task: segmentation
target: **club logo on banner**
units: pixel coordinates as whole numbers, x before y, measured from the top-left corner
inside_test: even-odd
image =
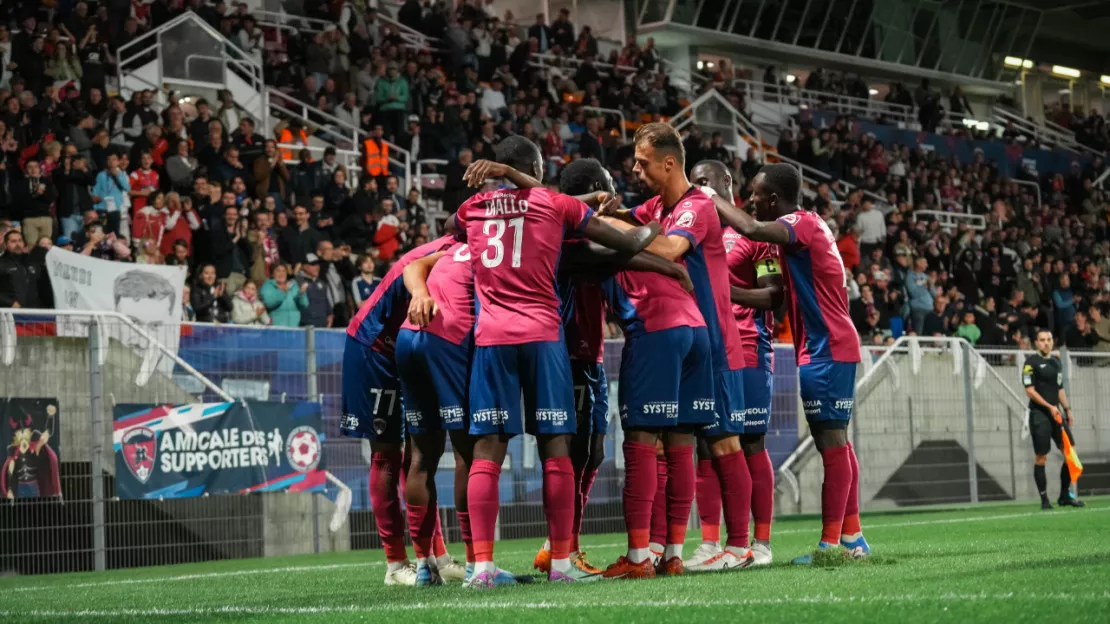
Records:
[[[320,491],[325,485],[321,407],[315,403],[295,403],[255,402],[194,404],[190,405],[116,405],[114,417],[114,442],[118,495],[124,499],[183,498],[214,494],[231,494],[264,491]]]

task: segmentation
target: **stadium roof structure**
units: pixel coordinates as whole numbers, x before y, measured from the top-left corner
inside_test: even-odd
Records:
[[[701,53],[740,53],[761,61],[803,63],[876,76],[927,78],[981,92],[1002,92],[1012,89],[1013,76],[1002,61],[1008,56],[1073,67],[1092,74],[1110,73],[1110,40],[1104,36],[1110,25],[1110,0],[1089,1],[1017,0],[643,0],[636,18],[638,36],[653,36],[661,49],[688,49],[692,56]]]

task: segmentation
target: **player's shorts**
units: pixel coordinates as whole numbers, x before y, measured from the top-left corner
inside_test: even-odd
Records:
[[[759,366],[749,367],[742,370],[744,385],[745,417],[744,434],[759,435],[766,434],[770,417],[773,385],[772,359],[773,354],[769,352],[759,355]]]
[[[596,362],[584,362],[571,359],[570,363],[574,386],[577,427],[577,435],[606,435],[608,431],[608,383],[603,363]]]
[[[469,424],[467,416],[469,406],[468,397],[471,350],[469,341],[459,346],[430,332],[401,329],[396,340],[396,361],[402,393],[406,431],[410,436],[442,430],[465,430]]]
[[[388,443],[400,443],[403,439],[403,423],[401,417],[401,407],[400,386],[393,358],[375,350],[348,336],[345,343],[341,379],[342,416],[339,430],[344,436],[361,438]]]
[[[708,333],[705,328],[677,327],[626,338],[622,355],[618,397],[623,429],[653,429],[679,427],[689,427],[693,430],[714,421],[714,395],[711,351]]]
[[[512,436],[527,433],[534,435],[553,435],[574,434],[576,430],[574,391],[571,371],[565,343],[561,339],[557,341],[529,343],[518,345],[477,346],[474,352],[470,388],[471,423],[470,434],[479,435],[502,434]],[[522,393],[524,401],[524,415],[521,411]]]
[[[854,403],[857,363],[824,361],[802,365],[798,367],[800,393],[807,422],[811,424],[818,423],[825,429],[845,429],[850,421]]]
[[[710,437],[725,435],[737,435],[745,433],[746,407],[744,389],[744,369],[719,371],[714,374],[714,388],[715,396],[714,407],[715,415],[714,422],[704,427],[701,432],[701,436]]]
[[[1035,455],[1048,455],[1051,450],[1051,446],[1054,442],[1058,449],[1062,449],[1063,444],[1062,433],[1062,426],[1056,422],[1047,411],[1030,407],[1029,412],[1029,425],[1032,442]]]

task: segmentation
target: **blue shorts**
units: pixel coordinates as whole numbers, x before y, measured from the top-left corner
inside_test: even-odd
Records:
[[[496,434],[514,436],[523,433],[534,435],[555,435],[574,434],[576,430],[574,389],[566,345],[561,339],[557,341],[528,343],[519,345],[478,346],[474,353],[470,386],[470,434],[478,436]],[[521,413],[521,395],[524,399],[524,414]]]
[[[857,364],[829,361],[813,362],[798,367],[799,377],[799,388],[807,423],[828,423],[825,428],[845,428],[850,420],[854,402]]]
[[[570,360],[574,388],[577,435],[606,435],[608,430],[608,383],[603,363],[583,362],[577,360]]]
[[[403,426],[401,415],[400,385],[392,357],[377,351],[348,336],[345,343],[341,379],[342,418],[340,424],[340,431],[344,436],[361,438],[388,443],[400,443],[403,439]]]
[[[742,370],[744,386],[745,416],[744,433],[754,435],[766,434],[770,415],[773,387],[772,352],[759,354],[759,365],[755,367],[749,367]]]
[[[711,437],[723,435],[738,435],[745,432],[745,418],[744,369],[719,371],[715,373],[714,380],[715,399],[714,404],[715,418],[714,422],[704,427],[701,434],[707,437]]]
[[[414,435],[443,430],[465,430],[468,426],[467,411],[469,407],[468,397],[469,373],[471,355],[470,340],[459,346],[429,332],[401,329],[396,340],[396,360],[403,400],[406,433]]]
[[[705,328],[677,327],[626,338],[622,355],[618,397],[623,429],[654,429],[680,426],[699,427],[714,421],[712,358],[708,333]]]

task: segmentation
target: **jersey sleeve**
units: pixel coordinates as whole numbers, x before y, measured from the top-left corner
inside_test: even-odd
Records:
[[[776,221],[782,224],[788,229],[790,238],[790,244],[802,247],[808,246],[812,231],[812,224],[808,220],[798,213],[793,213],[779,217]]]
[[[555,205],[559,208],[564,224],[575,232],[580,231],[594,214],[594,210],[581,201],[569,196],[563,195],[557,195]]]
[[[1028,388],[1034,386],[1034,380],[1033,376],[1034,370],[1032,360],[1032,356],[1026,358],[1025,362],[1022,369],[1022,382],[1024,387]]]
[[[638,205],[630,211],[631,217],[641,224],[646,224],[651,221],[651,218],[646,203]]]
[[[756,273],[757,279],[767,276],[781,276],[782,273],[777,249],[775,246],[760,243],[755,245],[752,251],[752,262],[756,269]]]
[[[689,240],[692,248],[698,246],[706,237],[709,231],[711,218],[717,218],[715,209],[711,215],[704,209],[705,203],[699,202],[689,206],[684,205],[675,210],[673,221],[667,230],[666,235],[679,235]]]
[[[455,214],[455,225],[459,232],[466,232],[468,213],[472,206],[477,206],[478,198],[482,195],[475,195],[461,204]]]

